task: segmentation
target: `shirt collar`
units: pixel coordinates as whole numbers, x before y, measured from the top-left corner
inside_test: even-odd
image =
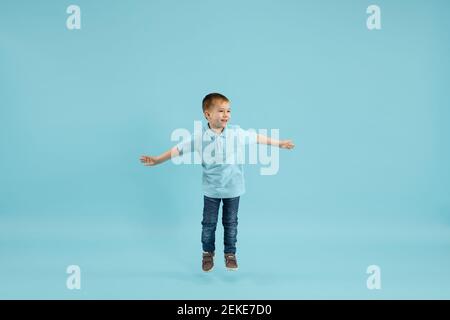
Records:
[[[227,133],[227,124],[221,133],[219,134],[218,134],[211,129],[209,125],[209,123],[207,123],[204,127],[204,128],[206,135],[213,138],[218,137],[225,137],[225,136]]]

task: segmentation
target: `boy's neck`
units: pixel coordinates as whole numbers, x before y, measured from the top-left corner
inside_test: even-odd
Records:
[[[215,128],[211,127],[209,121],[208,123],[208,127],[214,132],[218,134],[222,133],[224,129],[225,128]]]

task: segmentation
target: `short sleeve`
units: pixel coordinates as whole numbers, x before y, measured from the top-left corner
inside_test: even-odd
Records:
[[[178,150],[180,155],[186,154],[194,151],[194,140],[190,139],[186,139],[177,144],[176,146]]]
[[[180,154],[181,155],[186,154],[192,152],[196,152],[200,153],[201,151],[202,145],[201,147],[202,141],[202,136],[199,134],[194,134],[196,135],[192,135],[188,138],[184,139],[176,145],[177,148]]]
[[[256,131],[252,129],[246,130],[243,129],[239,127],[238,130],[238,134],[241,140],[242,142],[243,140],[244,145],[249,145],[256,144],[257,142],[257,135]]]

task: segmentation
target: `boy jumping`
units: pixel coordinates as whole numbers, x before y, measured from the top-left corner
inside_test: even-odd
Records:
[[[235,125],[227,125],[231,117],[230,100],[220,93],[211,93],[204,97],[202,105],[203,112],[208,124],[202,129],[202,137],[181,142],[166,152],[158,156],[141,156],[140,161],[147,166],[153,166],[188,152],[203,150],[211,150],[211,156],[202,156],[204,202],[201,239],[203,248],[202,263],[202,269],[206,272],[211,271],[214,265],[215,243],[215,234],[218,218],[218,214],[221,201],[223,202],[222,209],[222,222],[224,229],[224,251],[225,265],[228,270],[238,270],[236,251],[239,199],[245,192],[245,183],[242,163],[236,163],[227,160],[243,153],[244,146],[256,143],[276,146],[285,149],[291,149],[295,146],[291,140],[276,140],[249,130],[244,130]],[[225,157],[227,161],[217,161],[219,156]]]

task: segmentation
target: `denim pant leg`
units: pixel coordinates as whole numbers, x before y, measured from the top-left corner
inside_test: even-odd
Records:
[[[222,215],[222,221],[224,229],[224,253],[231,253],[235,254],[236,252],[237,233],[238,217],[237,217],[239,206],[239,201],[240,197],[221,199],[223,200]]]
[[[204,195],[204,204],[202,226],[202,233],[201,238],[203,249],[203,251],[208,252],[215,252],[215,233],[218,219],[218,215],[221,199],[219,198],[211,198]]]

